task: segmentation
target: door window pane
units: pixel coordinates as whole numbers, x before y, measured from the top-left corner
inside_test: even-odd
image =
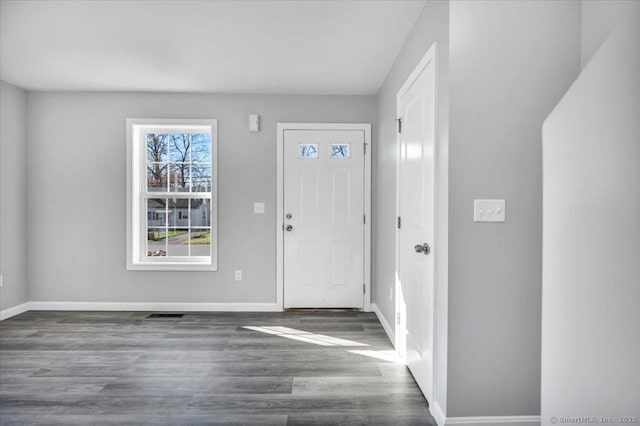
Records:
[[[346,158],[350,157],[350,144],[331,144],[331,150],[330,154],[331,158]]]
[[[299,144],[299,156],[302,158],[317,158],[318,154],[318,144]]]

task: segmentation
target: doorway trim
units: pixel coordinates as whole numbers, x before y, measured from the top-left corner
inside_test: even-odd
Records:
[[[284,310],[284,197],[284,131],[289,130],[359,130],[364,132],[365,149],[364,168],[364,212],[366,219],[364,226],[364,282],[363,311],[371,312],[371,184],[371,124],[367,123],[285,123],[277,122],[277,170],[276,227],[276,306]]]

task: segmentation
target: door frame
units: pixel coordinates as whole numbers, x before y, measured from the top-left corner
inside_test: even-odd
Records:
[[[370,312],[371,308],[371,185],[371,123],[285,123],[277,122],[277,185],[276,214],[276,306],[284,310],[284,185],[284,131],[289,130],[358,130],[364,133],[365,152],[364,159],[364,212],[366,219],[364,226],[364,275],[363,311]]]
[[[436,293],[438,262],[437,230],[438,226],[438,172],[439,168],[438,155],[438,118],[439,113],[438,106],[438,76],[437,43],[434,42],[397,92],[396,101],[396,117],[401,119],[400,99],[409,89],[429,64],[433,62],[435,75],[434,102],[435,109],[434,114],[434,176],[433,217],[434,241],[430,242],[432,248],[433,264],[432,288],[433,292],[432,297],[433,302],[432,323],[433,327],[432,334],[433,338],[432,373],[432,389],[435,394],[435,356],[437,341],[437,332],[436,315],[437,305]],[[404,339],[399,318],[398,286],[400,277],[400,231],[396,223],[395,254],[395,266],[396,276],[394,302],[395,314],[395,329],[394,348],[404,348],[405,344],[399,340]],[[396,217],[401,217],[400,207],[401,199],[400,194],[401,184],[400,180],[401,174],[401,135],[396,128]],[[434,395],[430,395],[431,399],[434,399]]]

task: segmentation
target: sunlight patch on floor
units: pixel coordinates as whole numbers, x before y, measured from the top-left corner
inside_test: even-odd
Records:
[[[365,347],[370,345],[349,340],[304,331],[280,326],[243,326],[243,328],[268,334],[276,335],[282,337],[314,344],[322,346],[348,346]]]

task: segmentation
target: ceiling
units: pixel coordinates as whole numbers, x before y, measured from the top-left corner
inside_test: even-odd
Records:
[[[0,76],[2,80],[29,90],[205,92],[236,93],[323,94],[376,94],[396,56],[424,5],[424,1],[182,1],[68,1],[46,0],[40,1],[2,0],[0,8]]]

